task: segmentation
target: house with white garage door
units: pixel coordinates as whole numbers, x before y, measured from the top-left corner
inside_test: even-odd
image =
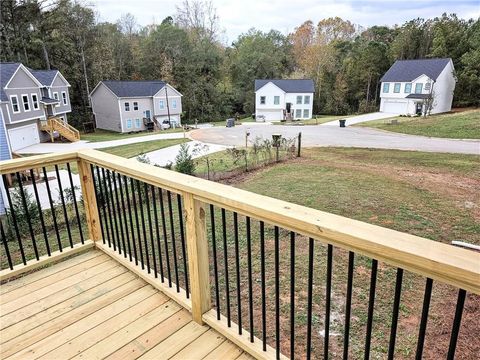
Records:
[[[381,99],[380,108],[381,112],[404,115],[427,114],[433,114],[447,112],[451,110],[456,81],[453,63],[450,58],[436,58],[434,59],[397,60],[385,74],[381,79],[381,91],[380,95]]]
[[[120,81],[108,80],[99,82],[90,94],[93,113],[95,117],[96,127],[102,129],[119,132],[134,132],[147,130],[150,123],[160,129],[171,126],[181,126],[181,120],[182,104],[181,102],[182,94],[170,85],[162,81]]]
[[[314,86],[313,80],[309,79],[259,79],[255,81],[255,116],[257,121],[271,121],[294,120],[310,119],[312,117]]]
[[[70,137],[73,131],[77,132],[67,123],[67,113],[71,112],[69,93],[69,84],[58,70],[32,70],[19,63],[0,63],[0,108],[2,125],[6,132],[10,152],[14,152],[23,148],[45,141],[50,141],[59,136],[65,137],[67,140],[74,141],[78,140],[77,136]]]

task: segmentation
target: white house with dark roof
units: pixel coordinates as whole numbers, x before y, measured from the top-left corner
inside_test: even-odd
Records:
[[[440,58],[436,59],[397,60],[381,79],[381,91],[380,95],[381,99],[380,108],[381,112],[404,115],[426,114],[432,114],[446,112],[451,110],[456,81],[453,63],[450,58]]]
[[[313,79],[263,79],[261,80],[255,80],[255,116],[257,121],[299,120],[312,118],[314,87]]]
[[[182,102],[181,103],[182,94],[170,85],[162,81],[108,81],[100,81],[90,94],[92,108],[95,118],[97,128],[119,132],[133,132],[146,130],[149,122],[154,122],[158,128],[163,128],[162,123],[167,122],[173,126],[177,126],[181,125]]]
[[[55,118],[67,125],[67,113],[71,112],[69,93],[70,84],[65,79],[58,70],[32,70],[19,63],[0,63],[0,118],[8,140],[8,150],[12,152],[45,141],[52,140],[52,135],[43,129],[42,125],[49,119]]]

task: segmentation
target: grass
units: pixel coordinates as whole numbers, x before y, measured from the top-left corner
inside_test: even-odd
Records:
[[[190,141],[189,139],[165,139],[161,140],[156,140],[138,143],[105,148],[98,150],[105,152],[115,155],[127,158],[131,158],[146,153]]]
[[[355,126],[371,127],[395,132],[432,137],[464,139],[480,139],[480,110],[472,110],[463,112],[432,115],[426,118],[420,117],[415,117],[411,118],[405,117],[398,117],[386,120],[375,120],[354,125]],[[398,120],[398,124],[391,124],[392,119]]]
[[[110,131],[108,130],[98,129],[93,133],[81,133],[81,140],[85,140],[91,142],[109,141],[116,140],[120,140],[130,138],[145,136],[160,134],[171,133],[183,132],[183,128],[174,128],[176,129],[171,129],[159,131],[149,132],[145,131],[141,132],[129,133],[122,133]]]
[[[277,125],[301,125],[299,124],[306,125],[319,125],[328,122],[341,119],[345,119],[349,117],[350,116],[332,115],[315,115],[315,118],[304,120],[300,120],[292,122],[275,122],[272,124]]]

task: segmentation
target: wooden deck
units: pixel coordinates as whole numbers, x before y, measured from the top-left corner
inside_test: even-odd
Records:
[[[194,322],[190,313],[101,251],[91,250],[4,284],[0,288],[0,358],[5,359],[202,359],[252,359],[249,355],[208,326],[201,326]]]

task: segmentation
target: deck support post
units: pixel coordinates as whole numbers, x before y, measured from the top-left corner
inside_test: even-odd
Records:
[[[199,324],[203,325],[202,315],[211,309],[211,305],[209,275],[209,262],[208,243],[206,233],[206,211],[205,204],[198,200],[194,199],[193,195],[189,193],[184,193],[183,195],[186,220],[186,231],[188,259],[188,266],[191,289],[192,315],[193,320]]]
[[[83,199],[86,217],[86,221],[88,226],[89,238],[93,241],[97,241],[102,239],[99,216],[96,199],[94,182],[90,164],[83,160],[79,159],[77,163],[82,190]]]

